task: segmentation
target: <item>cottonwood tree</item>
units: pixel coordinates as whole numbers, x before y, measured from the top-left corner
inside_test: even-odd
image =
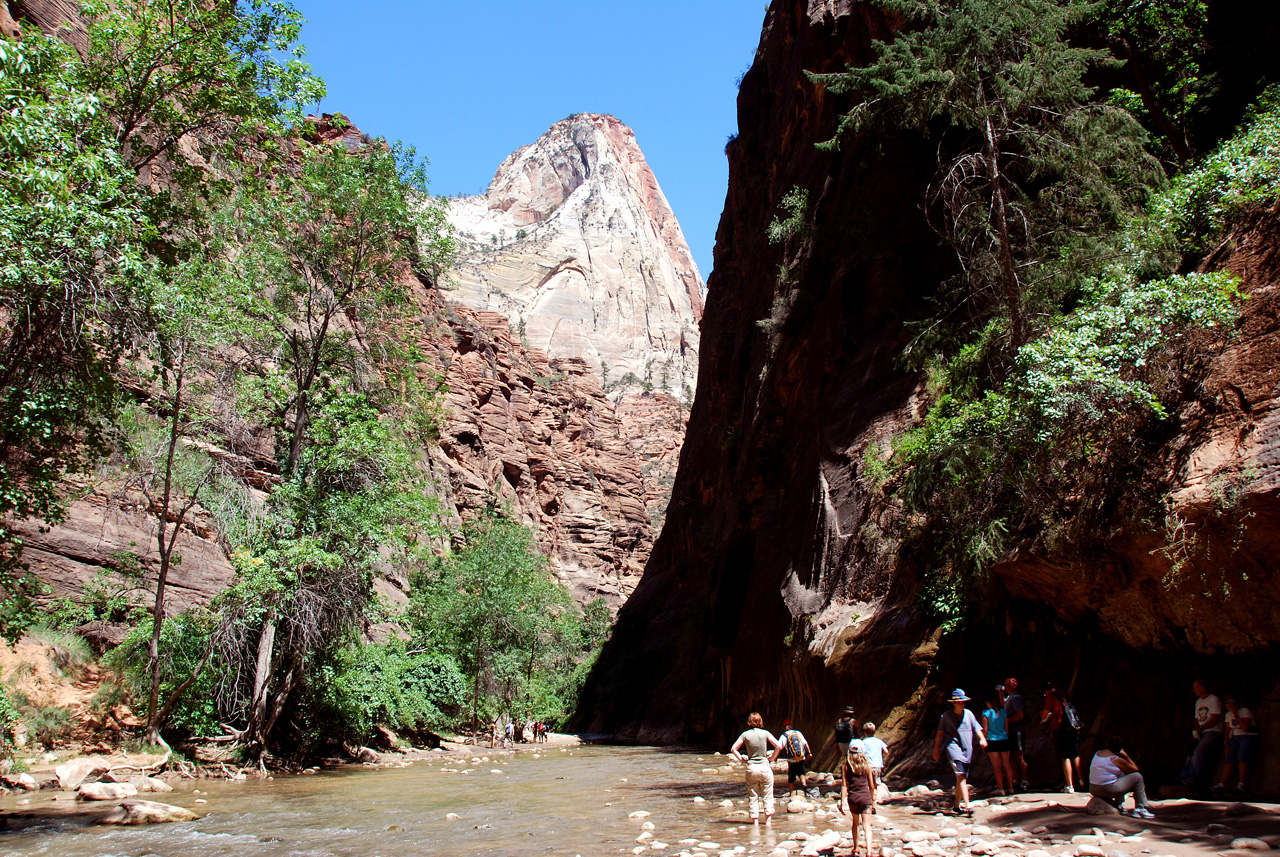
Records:
[[[364,620],[380,550],[410,543],[433,519],[406,439],[425,426],[414,424],[414,412],[430,412],[430,381],[420,373],[420,360],[410,340],[412,264],[429,274],[442,268],[453,249],[440,206],[425,198],[425,174],[410,152],[374,140],[353,150],[340,143],[301,144],[291,169],[273,177],[273,186],[246,187],[242,195],[242,234],[248,239],[237,263],[245,283],[243,313],[255,327],[253,341],[244,347],[258,355],[255,380],[244,389],[279,428],[282,484],[272,494],[265,536],[240,563],[245,596],[231,612],[240,633],[237,658],[252,656],[252,683],[243,693],[247,724],[240,738],[249,751],[260,754],[312,656]],[[242,636],[256,627],[255,640]]]
[[[833,147],[857,133],[918,132],[939,140],[939,167],[929,190],[928,208],[936,228],[955,249],[969,293],[980,299],[993,295],[1008,317],[1008,342],[1015,348],[1026,342],[1036,316],[1054,296],[1045,293],[1091,231],[1118,220],[1141,202],[1146,189],[1162,181],[1159,166],[1144,149],[1145,132],[1126,110],[1093,100],[1094,90],[1084,82],[1090,70],[1115,61],[1105,50],[1074,46],[1067,39],[1069,29],[1097,14],[1102,4],[1081,0],[878,0],[880,7],[904,20],[904,27],[888,42],[876,42],[873,62],[839,73],[810,76],[832,92],[860,97],[854,107],[841,117]]]

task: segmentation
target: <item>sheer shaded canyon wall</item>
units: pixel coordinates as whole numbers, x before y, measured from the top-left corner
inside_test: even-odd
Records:
[[[1021,677],[1034,711],[1050,675],[1069,683],[1094,735],[1124,734],[1155,780],[1180,768],[1191,723],[1191,676],[1199,669],[1254,702],[1264,725],[1280,720],[1276,556],[1280,525],[1280,434],[1276,433],[1278,217],[1271,213],[1242,226],[1209,266],[1236,269],[1251,294],[1236,339],[1216,345],[1197,393],[1177,414],[1176,436],[1163,450],[1177,512],[1204,535],[1175,572],[1162,531],[1126,533],[1088,564],[1017,552],[998,565],[990,614],[961,634],[942,635],[915,610],[916,572],[880,534],[900,512],[881,495],[869,466],[922,411],[922,380],[899,369],[906,320],[927,316],[927,299],[954,264],[918,210],[922,191],[935,166],[934,146],[913,138],[851,141],[835,152],[817,151],[850,103],[810,84],[802,71],[830,72],[870,59],[872,40],[890,36],[892,23],[868,3],[851,0],[776,0],[768,12],[755,62],[742,81],[738,102],[740,135],[729,144],[730,181],[703,318],[700,378],[665,526],[584,696],[582,725],[640,743],[725,742],[739,731],[749,710],[761,711],[771,727],[790,716],[820,746],[843,704],[853,704],[860,719],[877,720],[904,768],[919,767],[947,691],[960,683],[976,697],[1010,675]],[[809,190],[812,234],[805,242],[768,243],[766,231],[792,187]],[[1232,485],[1246,527],[1218,533],[1209,509],[1224,484]],[[1052,784],[1055,765],[1046,735],[1036,730],[1032,777]],[[1259,788],[1280,789],[1280,771],[1272,764]],[[1268,725],[1264,741],[1280,745],[1280,730]]]

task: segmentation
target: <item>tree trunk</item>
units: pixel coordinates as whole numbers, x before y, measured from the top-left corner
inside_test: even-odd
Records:
[[[275,612],[270,612],[264,621],[258,648],[253,696],[251,702],[249,720],[241,740],[243,744],[251,749],[260,750],[264,743],[264,727],[267,711],[267,696],[272,670],[276,624]]]
[[[148,651],[150,680],[146,740],[149,745],[159,744],[161,723],[159,709],[160,671],[159,646],[165,617],[165,600],[167,580],[174,546],[185,512],[176,520],[172,533],[168,532],[168,519],[173,493],[173,469],[177,444],[181,434],[182,397],[184,386],[184,368],[181,361],[175,377],[173,410],[164,471],[163,498],[159,509],[155,513],[158,521],[157,544],[160,562],[157,578],[153,617],[153,629]]]
[[[1181,165],[1189,161],[1192,155],[1184,129],[1175,123],[1167,114],[1151,86],[1148,72],[1149,67],[1144,54],[1135,44],[1132,39],[1124,39],[1125,50],[1138,92],[1144,107],[1169,141]]]
[[[1015,349],[1021,346],[1025,340],[1025,324],[1022,313],[1021,290],[1012,251],[1005,196],[999,160],[999,150],[991,120],[988,116],[985,124],[986,140],[986,150],[992,198],[992,211],[999,249],[998,253],[1002,272],[1003,287],[1010,317],[1012,343]]]
[[[299,393],[295,408],[295,416],[294,425],[290,441],[290,448],[287,466],[287,474],[290,479],[296,476],[304,445],[306,433],[309,423],[308,392],[302,389]]]
[[[296,657],[291,660],[290,665],[277,689],[272,704],[270,713],[263,725],[261,747],[265,750],[269,736],[285,706],[289,697],[297,682],[299,671],[299,661]]]

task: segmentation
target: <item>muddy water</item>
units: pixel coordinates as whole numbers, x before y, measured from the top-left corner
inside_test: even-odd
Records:
[[[690,838],[767,854],[775,842],[798,830],[814,831],[812,815],[788,817],[780,803],[774,830],[754,828],[731,813],[745,808],[741,774],[705,774],[702,769],[724,758],[641,748],[577,747],[567,750],[550,749],[536,760],[528,750],[513,756],[491,756],[489,762],[443,763],[469,774],[441,772],[441,762],[420,761],[404,769],[348,770],[242,783],[196,783],[204,794],[192,795],[190,783],[171,794],[153,796],[208,814],[198,822],[131,828],[90,827],[71,819],[51,820],[24,831],[0,833],[0,855],[49,855],[55,857],[236,857],[243,855],[291,857],[418,857],[422,855],[630,855],[645,820],[654,823],[653,838],[670,844],[667,855],[685,849],[678,840]],[[2,799],[0,809],[38,813],[50,805],[49,792],[38,792],[29,805],[17,806],[15,796]],[[647,820],[628,818],[637,809],[652,813]],[[732,810],[717,805],[725,797],[736,801]]]

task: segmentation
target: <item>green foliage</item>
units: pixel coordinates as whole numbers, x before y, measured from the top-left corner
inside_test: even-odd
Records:
[[[608,611],[601,601],[582,614],[548,571],[546,559],[535,551],[532,533],[527,528],[492,509],[463,529],[464,548],[434,560],[412,577],[412,599],[405,623],[416,646],[453,658],[469,682],[472,723],[502,714],[539,717],[557,723],[566,716],[585,675],[581,666],[601,642],[608,626]]]
[[[329,724],[326,734],[352,742],[367,740],[375,726],[384,725],[398,732],[410,733],[452,725],[467,703],[467,684],[456,664],[447,656],[407,651],[404,642],[394,638],[384,643],[340,647],[320,669],[316,691],[319,698],[317,717]]]
[[[20,707],[21,718],[31,736],[46,748],[51,747],[65,740],[70,734],[72,727],[71,709],[55,705],[43,706],[29,704]]]
[[[217,617],[206,611],[190,611],[167,619],[162,628],[160,643],[161,661],[161,702],[168,700],[176,688],[186,680],[202,661],[211,643],[210,638],[216,629]],[[169,717],[169,726],[200,736],[221,734],[218,703],[229,677],[226,663],[215,660],[208,665],[175,705]],[[124,641],[106,656],[105,664],[121,675],[129,698],[133,700],[146,700],[151,689],[147,653],[153,630],[152,623],[148,617],[131,628]]]
[[[43,613],[41,621],[53,628],[66,631],[94,621],[129,624],[139,621],[145,614],[142,585],[143,570],[135,555],[127,553],[116,553],[112,558],[117,567],[98,569],[84,585],[78,597],[54,600]]]
[[[812,222],[808,190],[795,187],[784,196],[780,206],[788,213],[786,219],[780,220],[776,217],[770,222],[767,232],[770,244],[780,243],[796,235],[806,239],[812,232]]]
[[[8,687],[0,686],[0,757],[7,758],[12,758],[14,751],[14,731],[19,724],[21,715],[11,696]]]
[[[1207,0],[1107,0],[1100,16],[1108,31],[1118,55],[1127,60],[1136,91],[1116,90],[1110,94],[1110,102],[1131,112],[1143,122],[1179,161],[1186,161],[1192,154],[1187,137],[1188,124],[1203,98],[1215,87],[1215,82],[1206,78],[1205,66],[1211,47],[1207,32],[1209,17]]]

